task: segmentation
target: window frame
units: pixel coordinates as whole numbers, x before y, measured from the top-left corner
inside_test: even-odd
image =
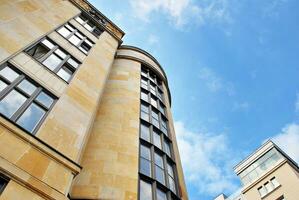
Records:
[[[26,99],[18,109],[9,117],[2,113],[0,113],[0,116],[4,118],[12,123],[16,126],[24,131],[29,134],[35,136],[37,132],[51,111],[58,99],[58,97],[57,97],[28,76],[13,65],[8,62],[1,65],[0,66],[0,71],[6,67],[10,68],[14,71],[20,75],[15,79],[15,80],[11,82],[7,80],[4,76],[0,75],[0,80],[4,81],[7,85],[5,89],[3,89],[0,93],[0,102],[8,95],[14,90],[26,97]],[[28,130],[24,127],[18,124],[17,122],[23,115],[32,104],[37,104],[45,113],[35,126],[32,132]],[[29,95],[24,90],[17,86],[24,80],[28,81],[36,87],[36,88],[33,93]],[[49,107],[46,106],[37,100],[36,100],[40,93],[43,92],[47,95],[53,99],[53,101]]]
[[[88,55],[90,52],[92,48],[95,44],[91,39],[86,36],[70,23],[68,22],[56,29],[56,31],[57,33],[64,38],[71,44],[77,48],[79,50],[86,55]],[[78,33],[83,36],[83,38],[79,38],[80,40],[80,41],[77,45],[71,42],[70,39],[73,36],[77,34],[75,33]],[[83,48],[80,46],[87,40],[92,44],[90,48],[87,52],[85,52],[79,47]],[[64,36],[58,31],[63,28],[66,28],[70,33],[66,36]],[[66,27],[66,25],[70,26],[70,27],[75,30],[70,30],[70,29]],[[77,35],[76,37],[78,37]]]
[[[96,24],[93,19],[82,13],[81,13],[75,17],[74,18],[75,21],[77,22],[88,31],[94,35],[95,37],[99,38],[104,31],[101,27],[100,29],[100,26],[96,25]],[[92,26],[92,31],[91,31],[84,26],[89,23],[92,23],[93,27]],[[99,30],[101,33],[99,35],[94,32],[96,30],[94,29],[99,29]],[[84,23],[80,23],[77,19],[77,18],[81,18],[81,19],[83,22]],[[82,17],[86,19],[84,20],[83,18],[82,20]]]
[[[69,84],[75,75],[79,68],[82,63],[68,52],[63,48],[48,37],[44,37],[36,42],[25,50],[24,53],[25,53],[36,61],[44,67],[44,68],[52,73],[53,73],[62,80],[68,84]],[[54,55],[59,57],[60,58],[61,58],[61,62],[56,66],[54,70],[52,70],[43,63],[46,59],[50,57],[52,55]],[[28,52],[35,48],[37,48],[38,45],[42,45],[43,47],[48,49],[48,52],[40,58],[36,58]],[[66,67],[72,71],[72,73],[68,81],[59,76],[58,73],[63,67]],[[60,57],[54,52],[58,49],[61,50],[65,55],[66,53],[66,57],[63,59]],[[47,40],[50,42],[55,46],[51,49],[41,42],[45,41],[43,40]],[[71,59],[75,61],[78,65],[79,66],[75,67],[68,63],[68,60]]]

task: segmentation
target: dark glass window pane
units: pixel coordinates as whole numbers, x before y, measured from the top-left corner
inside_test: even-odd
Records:
[[[151,103],[156,109],[157,107],[157,100],[153,98],[151,98]]]
[[[147,102],[148,102],[148,94],[146,92],[142,91],[141,92],[141,99]]]
[[[49,56],[43,63],[46,67],[53,71],[62,61],[59,57],[54,54],[53,54]]]
[[[40,102],[42,104],[48,108],[49,108],[54,101],[53,98],[46,94],[47,93],[42,92],[37,96],[36,100]]]
[[[27,98],[15,90],[12,90],[8,95],[1,100],[0,105],[0,112],[6,116],[10,118],[22,105],[27,99]]]
[[[60,69],[57,74],[59,76],[66,81],[69,81],[72,75],[72,71],[68,69],[68,68],[64,66],[65,67],[60,68]]]
[[[164,170],[157,166],[155,166],[156,178],[160,183],[165,184],[165,177]]]
[[[161,135],[154,131],[153,134],[154,145],[161,149],[162,149],[161,139]]]
[[[27,130],[31,132],[33,131],[38,124],[42,118],[44,116],[45,112],[44,110],[34,103],[32,103],[22,115],[18,120],[17,123],[18,124]]]
[[[155,83],[155,78],[151,73],[149,77],[151,81]]]
[[[33,94],[34,90],[35,91],[37,87],[27,80],[25,79],[17,86],[24,91],[29,95]]]
[[[150,149],[147,147],[143,145],[140,146],[141,149],[140,156],[149,160],[151,160],[151,158]]]
[[[141,112],[141,118],[144,120],[149,121],[149,115],[147,113]]]
[[[8,182],[9,181],[5,179],[0,176],[0,195],[2,193],[6,186]]]
[[[174,179],[169,176],[169,180],[168,178],[169,182],[169,187],[175,194],[176,192],[176,191]]]
[[[148,176],[151,176],[151,162],[143,158],[140,158],[140,172]]]
[[[150,112],[149,111],[149,107],[147,105],[143,104],[141,104],[141,111],[145,112],[146,113]]]
[[[159,109],[162,114],[165,115],[165,107],[163,105],[162,106],[160,102],[160,108]]]
[[[82,43],[79,48],[81,50],[86,53],[91,49],[92,44],[90,43],[86,40],[83,42]]]
[[[171,157],[170,146],[170,145],[165,139],[164,141],[164,150],[166,154],[170,157]]]
[[[93,30],[93,32],[96,36],[100,36],[102,32],[101,29],[97,28],[99,27],[94,27],[96,28]]]
[[[141,127],[141,138],[150,142],[150,134],[149,127],[143,124],[142,123],[140,129]]]
[[[140,200],[152,200],[152,188],[151,184],[146,182],[142,180],[140,180],[140,191],[139,193],[140,197],[139,195]]]
[[[162,156],[158,155],[160,154],[155,153],[155,164],[164,169],[163,159]]]
[[[156,90],[154,85],[152,84],[150,84],[150,90],[155,96],[156,94]]]
[[[6,88],[7,86],[8,85],[4,82],[0,80],[0,92]]]
[[[40,59],[49,52],[49,49],[46,47],[40,44],[38,44],[32,48],[28,51],[28,54],[32,56],[37,59]]]
[[[172,177],[174,177],[174,175],[173,168],[171,164],[167,163],[167,170],[168,174]]]
[[[5,67],[0,71],[0,75],[1,75],[7,79],[11,82],[13,82],[19,75],[18,73],[13,70],[9,67],[5,66],[7,67]]]
[[[141,75],[147,77],[147,72],[145,70],[141,70]]]
[[[157,189],[157,200],[167,200],[167,196],[166,193],[159,189]]]

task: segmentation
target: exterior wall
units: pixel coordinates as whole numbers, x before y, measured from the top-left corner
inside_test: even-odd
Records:
[[[80,11],[68,1],[60,0],[35,1],[29,0],[18,1],[16,0],[0,0],[0,45],[0,62],[18,51],[19,51],[34,41],[56,28],[61,24],[66,22],[71,18],[80,13]]]
[[[285,161],[285,162],[281,163],[279,167],[275,169],[270,173],[265,176],[257,182],[250,186],[250,188],[243,189],[243,193],[246,199],[251,200],[251,199],[255,199],[257,200],[261,198],[257,189],[262,185],[268,181],[273,177],[275,177],[280,184],[282,186],[280,186],[270,193],[264,197],[262,199],[265,200],[272,200],[276,199],[282,195],[284,195],[285,199],[290,200],[297,200],[299,195],[299,179],[297,174],[298,174],[294,169],[289,163]]]
[[[178,181],[179,189],[181,193],[182,200],[188,200],[187,189],[185,183],[185,181],[180,156],[175,133],[174,124],[170,107],[170,102],[168,94],[165,92],[165,100],[168,116],[170,132],[172,137],[173,147],[174,154],[175,158],[178,176]],[[167,91],[165,84],[163,84],[164,90],[164,91]]]
[[[5,174],[11,179],[0,199],[66,199],[73,177],[80,172],[79,162],[89,136],[90,129],[93,123],[98,106],[114,57],[119,42],[107,32],[103,32],[98,39],[74,20],[70,22],[84,34],[90,37],[95,44],[87,56],[57,33],[53,31],[81,12],[70,1],[60,0],[35,1],[29,0],[20,1],[12,0],[2,0],[0,4],[0,63],[7,61],[11,63],[25,74],[57,96],[58,100],[38,131],[35,138],[22,130],[4,118],[0,117],[0,142],[1,146],[0,157],[0,172]],[[22,51],[46,35],[77,59],[82,63],[69,84],[62,80],[35,60]]]
[[[138,171],[138,153],[139,131],[140,77],[140,71],[141,67],[140,63],[131,60],[117,59],[114,63],[107,83],[90,137],[82,161],[83,170],[75,180],[71,194],[71,197],[75,199],[113,199],[117,200],[126,199],[137,199]]]

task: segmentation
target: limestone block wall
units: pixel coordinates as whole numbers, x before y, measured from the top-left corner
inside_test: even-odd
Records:
[[[82,160],[83,171],[75,178],[71,193],[71,197],[75,199],[113,199],[117,200],[126,199],[137,199],[138,177],[138,158],[139,136],[140,83],[140,76],[141,64],[132,60],[116,59],[112,67],[96,117],[89,140],[87,144]]]
[[[1,0],[0,3],[0,50],[0,61],[7,59],[8,57],[24,48],[31,43],[59,26],[59,25],[64,23],[76,15],[80,13],[80,10],[74,6],[71,2],[63,0],[24,0],[20,1],[16,0]]]

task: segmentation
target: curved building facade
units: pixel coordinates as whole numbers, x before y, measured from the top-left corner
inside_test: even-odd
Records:
[[[121,45],[124,32],[86,0],[63,0],[31,1],[24,0],[20,2],[12,1],[4,1],[0,3],[0,53],[0,142],[2,148],[0,152],[0,199],[79,199],[178,200],[188,199],[171,113],[171,97],[166,74],[157,60],[147,52],[136,47]],[[19,13],[11,16],[10,13]]]

